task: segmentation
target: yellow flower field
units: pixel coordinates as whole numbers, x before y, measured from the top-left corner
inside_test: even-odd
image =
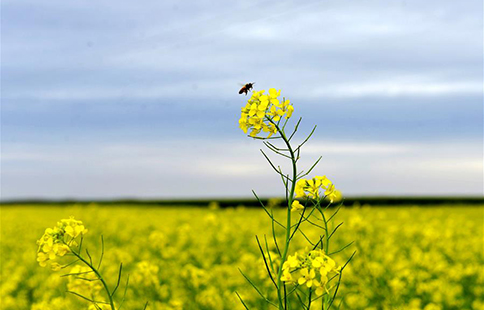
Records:
[[[181,207],[159,208],[144,206],[112,206],[79,205],[67,207],[25,206],[1,206],[1,265],[2,277],[0,295],[1,310],[20,309],[50,310],[65,309],[91,309],[88,302],[65,291],[70,290],[89,290],[84,280],[81,285],[71,277],[61,277],[65,272],[83,272],[79,265],[59,271],[40,267],[37,259],[38,241],[47,227],[52,227],[59,221],[73,216],[85,225],[84,247],[88,248],[95,263],[101,255],[100,235],[104,235],[105,251],[101,269],[109,287],[115,287],[119,264],[124,263],[120,296],[124,290],[124,284],[129,273],[129,284],[123,309],[143,309],[145,302],[149,302],[148,309],[244,309],[234,292],[237,291],[251,309],[271,309],[270,305],[264,302],[239,272],[239,268],[266,293],[270,291],[270,283],[255,238],[256,233],[263,241],[264,235],[271,236],[271,223],[263,210],[239,207],[226,209]],[[336,225],[342,221],[344,229],[334,236],[331,246],[333,251],[354,240],[353,245],[332,256],[337,265],[343,264],[353,252],[357,252],[350,264],[345,268],[336,304],[341,303],[341,309],[400,309],[405,310],[484,309],[484,253],[483,235],[484,207],[468,206],[436,206],[432,207],[364,207],[343,208],[338,214]],[[308,238],[320,236],[319,228],[309,225],[301,228]],[[297,248],[304,240],[302,235],[297,235],[290,252],[306,250]],[[310,309],[320,309],[322,304],[315,302]],[[276,213],[287,211],[276,209]]]

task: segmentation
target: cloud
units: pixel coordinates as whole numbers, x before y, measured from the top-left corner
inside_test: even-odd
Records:
[[[312,155],[323,154],[349,155],[351,154],[356,156],[360,154],[368,154],[376,156],[379,156],[387,154],[399,154],[411,152],[417,146],[407,144],[385,143],[365,142],[367,143],[343,142],[338,142],[331,141],[327,142],[322,142],[312,143],[308,145],[305,145],[304,149],[305,153]]]
[[[202,98],[211,98],[221,87],[227,90],[232,90],[232,96],[236,85],[231,85],[224,80],[213,80],[207,81],[183,81],[154,86],[133,86],[121,88],[117,87],[98,87],[100,86],[67,89],[66,87],[48,90],[33,90],[7,94],[5,100],[23,99],[53,101],[92,101],[121,99],[125,100],[160,99],[186,99],[195,97]],[[296,98],[303,99],[346,98],[353,99],[357,98],[362,99],[379,97],[384,98],[409,97],[431,97],[463,95],[468,96],[482,96],[484,87],[483,82],[477,81],[460,82],[432,81],[420,82],[418,77],[413,81],[408,78],[405,82],[397,77],[395,80],[377,81],[366,81],[358,83],[326,83],[322,86],[317,86],[311,91],[298,94]],[[228,91],[223,92],[224,97],[230,97]]]
[[[256,148],[262,146],[256,141],[228,141],[221,143],[194,140],[182,142],[170,142],[155,146],[148,146],[143,143],[97,145],[96,147],[81,145],[71,145],[67,148],[23,145],[11,146],[3,151],[2,161],[3,171],[2,193],[3,199],[34,197],[79,197],[106,198],[119,196],[132,197],[205,197],[250,196],[250,190],[255,189],[265,196],[281,195],[282,189],[279,179]],[[308,168],[319,155],[323,155],[322,161],[314,171],[315,175],[328,175],[347,195],[370,194],[471,194],[476,195],[482,192],[483,180],[482,148],[464,143],[437,143],[431,144],[399,143],[382,143],[323,141],[315,141],[303,148],[299,169]],[[280,165],[288,174],[291,169],[287,162],[268,152],[276,165]],[[28,149],[31,155],[26,155]]]
[[[404,96],[431,97],[453,95],[482,95],[482,53],[480,16],[476,17],[471,6],[457,7],[451,1],[439,2],[438,7],[409,1],[406,5],[377,1],[353,2],[349,4],[293,1],[236,3],[230,8],[223,6],[215,9],[200,3],[180,14],[176,1],[159,4],[150,1],[145,8],[126,4],[113,7],[105,0],[95,6],[59,4],[55,3],[33,2],[31,12],[16,2],[7,2],[4,14],[9,22],[4,36],[3,59],[3,97],[7,102],[20,99],[51,101],[75,101],[127,99],[218,98],[225,100],[231,97],[239,82],[256,79],[262,87],[272,86],[289,88],[301,98],[355,98],[378,97],[392,98]],[[17,19],[16,14],[35,15],[35,19]],[[122,16],[129,13],[132,26],[123,22]],[[32,39],[26,40],[18,33],[29,33]],[[27,100],[14,105],[27,105]]]
[[[483,94],[484,85],[481,81],[477,81],[438,82],[423,82],[407,80],[408,81],[401,81],[398,78],[393,81],[392,80],[380,81],[366,81],[359,83],[338,84],[328,85],[316,89],[309,95],[319,98],[323,97],[346,98],[386,97],[387,98],[407,96],[420,97],[432,97],[453,95],[478,96]]]
[[[146,1],[142,4],[101,0],[95,3],[59,1],[6,1],[2,3],[2,186],[4,197],[42,196],[55,197],[173,196],[244,195],[254,187],[263,188],[265,195],[278,194],[279,182],[258,152],[256,143],[239,143],[240,133],[235,126],[239,107],[247,98],[236,94],[240,83],[254,80],[260,88],[278,87],[298,107],[296,112],[312,123],[324,125],[326,140],[315,140],[304,149],[309,157],[323,156],[321,171],[333,177],[349,194],[370,193],[449,193],[479,193],[483,173],[479,171],[482,147],[482,3],[471,1],[346,1],[234,1],[229,7],[223,1]],[[301,164],[310,165],[310,160],[302,159]]]

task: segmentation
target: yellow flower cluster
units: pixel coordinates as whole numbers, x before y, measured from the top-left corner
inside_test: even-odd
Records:
[[[300,179],[296,184],[295,191],[296,197],[306,197],[315,199],[319,199],[321,197],[328,199],[331,203],[337,201],[341,200],[342,196],[341,192],[335,189],[334,184],[325,176],[316,176],[310,180],[306,179]],[[322,190],[325,194],[321,195],[320,190]]]
[[[290,118],[294,110],[294,109],[289,100],[279,101],[280,92],[273,88],[270,88],[268,94],[264,94],[266,90],[254,91],[251,97],[248,101],[245,107],[242,108],[241,118],[239,120],[239,126],[246,134],[250,128],[251,131],[249,135],[253,138],[262,131],[267,132],[269,137],[278,132],[274,124],[281,120],[281,117]]]
[[[281,280],[287,283],[300,285],[304,285],[309,288],[313,288],[316,294],[319,296],[323,295],[325,292],[329,292],[326,286],[329,280],[329,277],[339,273],[339,267],[336,267],[335,261],[325,254],[323,250],[319,249],[310,251],[307,253],[290,255],[284,263],[283,266],[283,273]]]
[[[79,235],[87,233],[87,229],[83,225],[82,221],[78,221],[71,217],[68,219],[63,219],[57,223],[57,226],[53,228],[47,228],[40,240],[37,241],[38,246],[37,260],[41,267],[45,267],[48,261],[51,261],[51,268],[54,270],[60,270],[61,266],[55,261],[57,257],[61,257],[69,252],[69,246],[78,244],[74,241]]]
[[[294,200],[291,206],[291,211],[294,212],[301,211],[305,208],[304,207],[298,200]]]

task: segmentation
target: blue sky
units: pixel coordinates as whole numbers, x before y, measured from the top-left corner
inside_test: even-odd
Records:
[[[319,156],[324,156],[316,174],[327,175],[347,195],[483,195],[483,10],[481,1],[244,1],[79,1],[3,0],[2,5],[2,199],[31,198],[94,198],[248,197],[252,188],[264,196],[281,196],[281,183],[260,154],[261,142],[248,139],[236,125],[246,98],[237,94],[239,83],[256,81],[256,89],[277,88],[295,104],[295,117],[303,117],[300,139],[316,123],[319,129],[303,151],[302,164],[307,166]]]

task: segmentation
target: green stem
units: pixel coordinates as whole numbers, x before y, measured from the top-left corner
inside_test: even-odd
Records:
[[[112,310],[116,310],[114,304],[113,300],[108,287],[105,281],[97,269],[91,264],[87,261],[78,253],[77,253],[74,251],[69,247],[72,253],[80,260],[86,265],[96,274],[103,285],[106,292],[108,296],[110,305]]]
[[[329,238],[328,223],[325,217],[324,212],[321,207],[320,202],[318,199],[318,207],[320,211],[324,222],[325,230],[326,243],[325,244],[325,254],[327,254],[328,256],[329,250]]]
[[[329,304],[328,297],[330,296],[326,295],[325,294],[323,304],[322,306],[323,310],[327,310],[329,309],[328,304]]]
[[[297,179],[297,174],[296,159],[295,154],[284,132],[278,126],[278,125],[271,120],[268,120],[274,125],[284,141],[290,153],[292,164],[293,175],[292,180],[291,188],[288,197],[287,220],[285,242],[285,246],[283,252],[281,263],[278,274],[277,279],[279,306],[280,310],[284,310],[284,306],[282,302],[283,298],[282,297],[281,286],[282,269],[282,265],[286,260],[288,252],[289,245],[291,232],[291,207],[294,197],[295,186]],[[284,301],[286,301],[286,294],[284,294]]]

